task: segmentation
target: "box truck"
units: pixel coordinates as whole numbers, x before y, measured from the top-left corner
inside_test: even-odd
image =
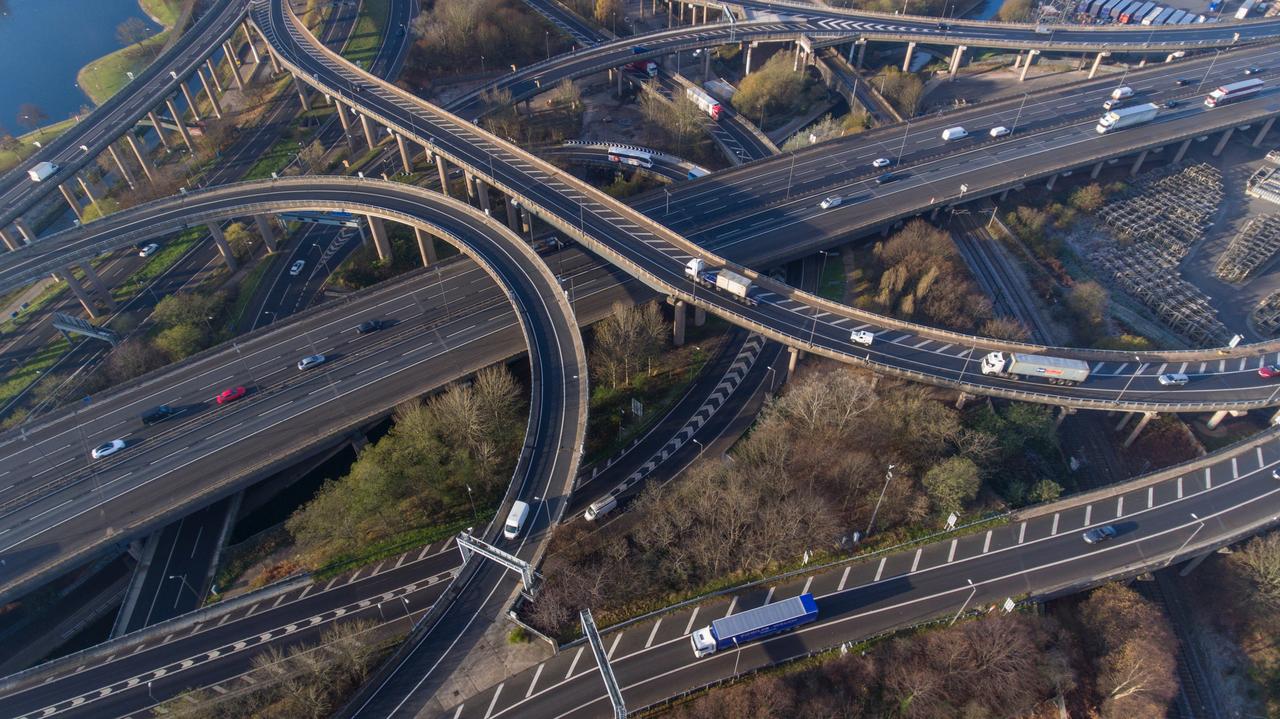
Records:
[[[720,650],[741,645],[760,638],[789,630],[817,620],[818,608],[812,594],[807,593],[798,596],[725,617],[713,620],[711,625],[696,630],[689,636],[696,657],[701,658]]]
[[[1157,105],[1150,103],[1115,109],[1108,112],[1100,118],[1096,127],[1096,132],[1100,134],[1148,122],[1156,117],[1159,109]]]
[[[982,375],[994,375],[1009,378],[1025,377],[1046,379],[1050,384],[1072,385],[1085,381],[1089,376],[1090,368],[1088,363],[1080,360],[1006,352],[995,351],[985,355],[980,364]]]

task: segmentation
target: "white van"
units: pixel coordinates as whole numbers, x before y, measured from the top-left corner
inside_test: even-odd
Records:
[[[530,508],[526,502],[520,501],[516,501],[509,513],[505,523],[503,533],[505,538],[510,539],[515,539],[520,533],[529,514]]]
[[[1113,90],[1110,96],[1113,100],[1120,100],[1129,98],[1134,95],[1134,90],[1128,86],[1122,86]]]
[[[945,141],[950,141],[964,138],[968,136],[967,131],[962,127],[954,127],[943,130],[941,137]]]
[[[594,521],[598,518],[614,510],[617,506],[617,499],[613,496],[606,496],[592,503],[583,514],[588,521]]]

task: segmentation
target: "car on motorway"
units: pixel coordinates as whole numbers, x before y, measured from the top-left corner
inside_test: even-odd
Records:
[[[1182,87],[1191,84],[1194,80],[1187,78],[1178,78],[1175,82],[1176,86]]]
[[[1189,377],[1184,373],[1166,373],[1158,376],[1157,381],[1163,386],[1185,386],[1189,381]]]
[[[1272,364],[1264,365],[1258,369],[1259,376],[1269,379],[1272,378],[1280,377],[1280,365]]]
[[[1119,107],[1124,103],[1123,99],[1117,99],[1113,98],[1106,100],[1103,104],[1103,109],[1106,111],[1110,111]]]
[[[366,334],[378,331],[384,328],[385,324],[384,320],[369,320],[358,325],[356,329],[358,334]]]
[[[93,459],[101,459],[111,455],[125,448],[126,444],[123,439],[115,439],[95,447],[90,454]]]
[[[1256,66],[1250,66],[1245,69],[1244,72],[1245,75],[1250,76],[1260,74],[1264,72],[1264,68]]]
[[[1117,536],[1117,531],[1113,525],[1103,525],[1089,530],[1083,533],[1082,537],[1085,542],[1089,544],[1097,544]]]
[[[898,179],[898,175],[890,172],[886,172],[876,178],[875,182],[880,185],[887,184],[892,182]]]
[[[829,196],[820,202],[820,208],[824,210],[839,206],[841,203],[843,198],[840,196]]]
[[[1165,109],[1171,109],[1179,107],[1181,103],[1175,99],[1169,99],[1162,104]]]
[[[144,424],[149,425],[161,422],[179,413],[179,411],[167,405],[159,405],[146,410],[141,415],[141,419]]]
[[[866,330],[855,330],[851,332],[850,340],[854,343],[866,346],[872,345],[874,340],[874,333]]]
[[[297,366],[298,370],[305,370],[322,364],[326,361],[326,357],[321,354],[316,354],[304,357],[298,361]]]
[[[998,126],[990,129],[989,133],[990,137],[1001,137],[1010,134],[1011,130],[1004,126]]]
[[[160,245],[156,243],[149,243],[138,252],[139,256],[143,258],[149,257],[156,253],[160,249]]]
[[[229,388],[218,394],[215,398],[216,403],[220,405],[228,403],[243,397],[246,393],[245,387],[241,386]]]
[[[301,273],[305,266],[305,260],[296,260],[291,266],[289,272],[290,276],[296,277]]]
[[[874,168],[881,168],[890,166],[893,162],[887,158],[878,158],[871,163]]]

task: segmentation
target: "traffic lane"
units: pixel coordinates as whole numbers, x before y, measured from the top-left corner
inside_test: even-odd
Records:
[[[200,510],[162,529],[151,565],[146,568],[138,600],[122,633],[132,632],[199,608],[204,596],[206,575],[210,573],[212,560],[218,549],[218,541],[229,505],[229,500],[222,500]]]
[[[0,707],[9,716],[38,715],[51,706],[60,709],[58,716],[118,716],[107,711],[117,705],[127,713],[152,706],[188,690],[231,680],[251,671],[254,659],[269,647],[283,649],[304,644],[315,644],[334,622],[361,619],[377,621],[403,619],[406,608],[417,618],[431,606],[456,572],[458,553],[451,547],[406,571],[385,572],[359,584],[339,584],[337,588],[298,599],[283,594],[273,606],[219,626],[201,627],[133,652],[0,698]],[[86,701],[70,707],[77,697]]]

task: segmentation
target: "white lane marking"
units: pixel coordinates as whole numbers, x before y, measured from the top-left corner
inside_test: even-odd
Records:
[[[1018,540],[1017,542],[1020,546],[1024,542],[1027,523],[1025,520],[1020,526]]]
[[[727,617],[733,614],[738,600],[738,596],[736,595],[732,597],[729,607],[724,616]]]
[[[696,606],[688,621],[687,625],[684,632],[682,636],[690,634],[695,621],[700,609],[700,606]]]
[[[1182,499],[1184,495],[1183,480],[1181,476],[1177,478],[1176,488],[1177,492],[1177,498]]]
[[[499,684],[495,691],[484,717],[484,719],[488,719],[492,716],[495,706],[505,684],[505,682]]]
[[[1055,536],[1058,532],[1058,528],[1060,515],[1059,513],[1055,513],[1053,518],[1051,530],[1051,536]]]
[[[958,539],[953,539],[950,545],[948,554],[947,563],[953,562],[954,560],[956,549],[958,543]]]
[[[663,621],[663,617],[659,617],[655,623],[647,640],[645,646],[646,649],[652,646],[655,637]]]
[[[805,583],[804,587],[801,594],[808,594],[814,577],[811,574],[807,579]]]
[[[776,588],[775,586],[771,586],[765,597],[764,604],[768,605],[772,601]]]
[[[1092,504],[1086,505],[1085,510],[1083,526],[1087,527],[1090,523],[1091,519]]]
[[[538,665],[532,680],[527,690],[525,697],[526,699],[531,696],[545,666],[545,662]]]
[[[1147,506],[1148,510],[1154,506],[1154,485],[1149,487],[1148,486]]]
[[[1116,515],[1114,515],[1118,518],[1123,517],[1124,500],[1124,496],[1119,496],[1117,502]]]
[[[1256,455],[1258,463],[1259,469],[1265,468],[1265,464],[1261,447],[1259,446],[1256,450]]]
[[[918,568],[922,552],[922,548],[918,548],[914,556],[910,571],[912,573],[916,572]]]
[[[620,631],[616,634],[615,638],[606,655],[607,659],[611,659],[624,633]]]
[[[466,704],[460,704],[457,708],[456,712],[453,716],[453,719],[459,719]]]
[[[842,574],[842,576],[837,589],[838,592],[843,590],[845,586],[852,566],[846,566]],[[882,558],[882,566],[884,561]]]
[[[988,530],[985,537],[982,552],[985,555],[989,550],[992,537],[992,530]]]
[[[583,653],[585,646],[580,646],[574,657],[564,678],[567,680],[573,676],[573,672],[577,664]]]

